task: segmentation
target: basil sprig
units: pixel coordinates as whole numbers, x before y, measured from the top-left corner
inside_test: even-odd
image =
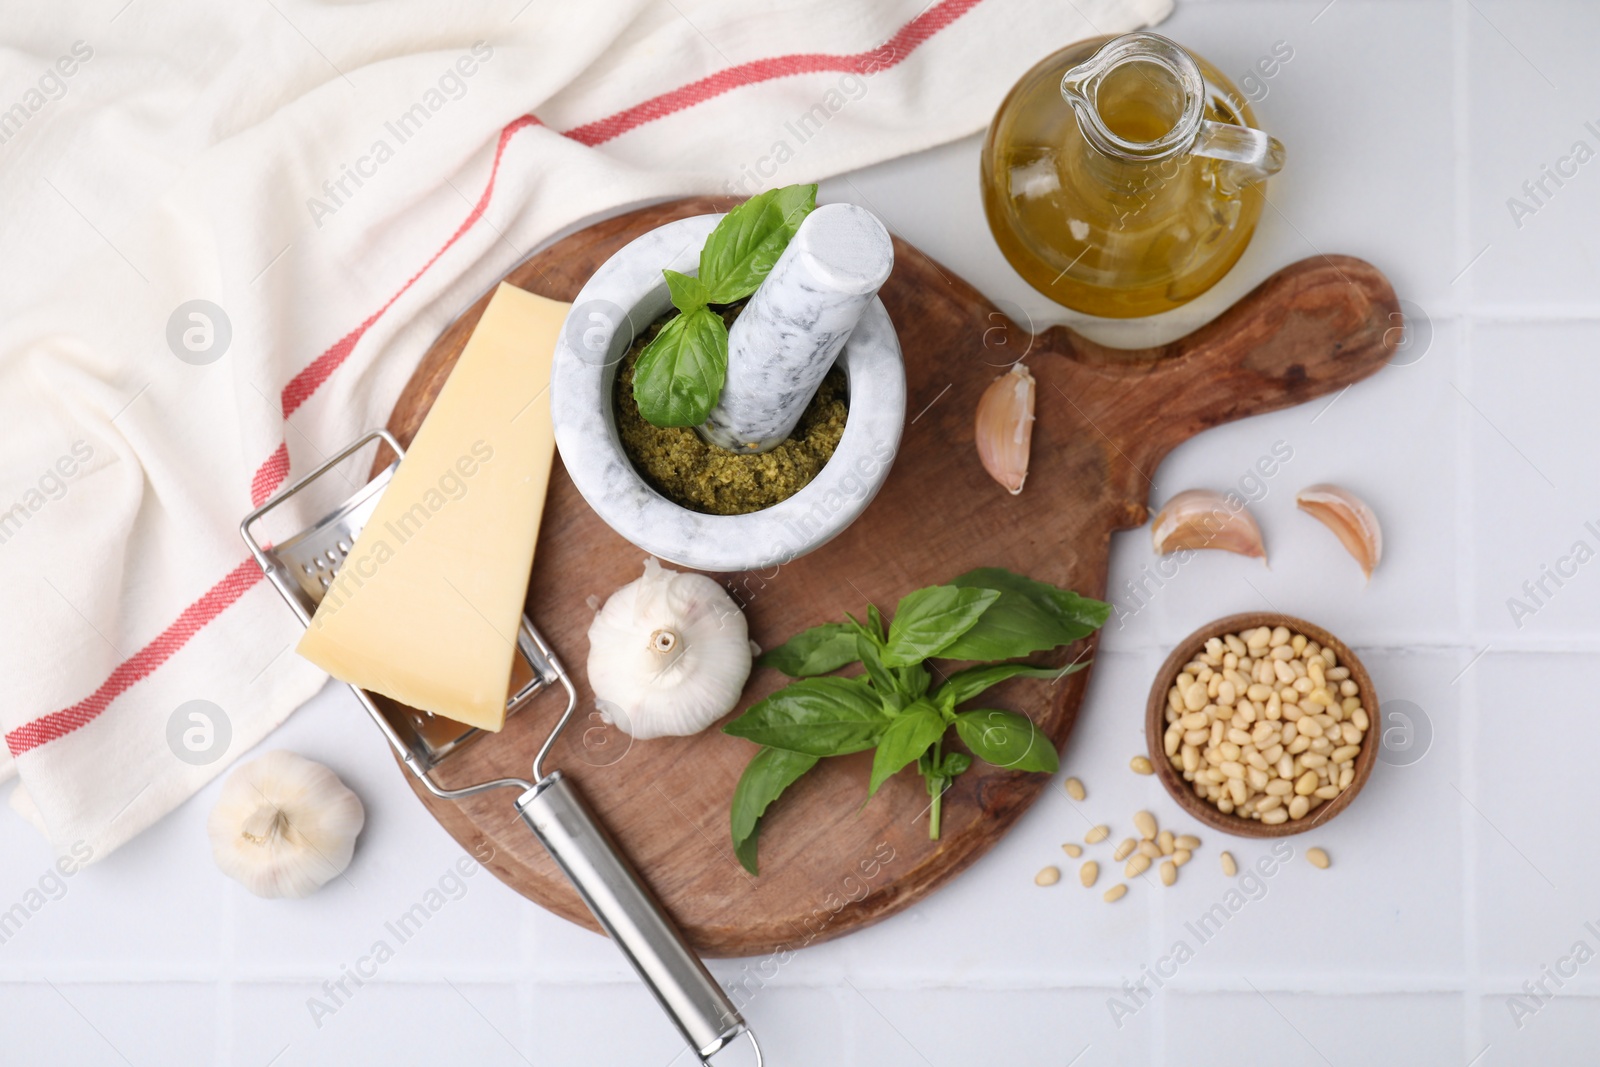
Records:
[[[634,368],[634,397],[643,419],[659,427],[696,426],[704,422],[718,401],[726,377],[729,333],[721,316],[709,305],[726,305],[750,296],[762,283],[804,219],[815,206],[817,185],[791,185],[764,192],[733,208],[715,227],[701,250],[697,276],[663,269],[673,305],[681,313],[669,320],[643,350]]]
[[[976,760],[1019,771],[1055,772],[1059,763],[1054,744],[1024,715],[1001,709],[956,710],[999,683],[1015,677],[1059,679],[1088,665],[1083,661],[1056,668],[1023,662],[988,662],[941,674],[936,687],[927,660],[1011,660],[1071,643],[1094,632],[1109,618],[1109,605],[1003,569],[987,568],[968,572],[946,584],[917,590],[902,598],[888,627],[875,607],[869,607],[865,623],[852,616],[810,628],[761,656],[760,663],[799,679],[751,707],[723,729],[762,746],[741,777],[733,795],[729,825],[739,861],[754,874],[760,822],[770,805],[823,757],[873,750],[869,798],[894,774],[915,763],[930,797],[930,838],[939,838],[942,794]],[[943,750],[950,727],[969,752]],[[859,662],[862,672],[845,678],[832,672]]]

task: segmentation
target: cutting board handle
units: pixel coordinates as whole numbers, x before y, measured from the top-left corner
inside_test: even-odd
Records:
[[[1101,346],[1062,326],[1039,335],[1040,346],[1094,370],[1115,394],[1116,417],[1103,423],[1114,455],[1108,464],[1114,484],[1133,518],[1140,520],[1155,468],[1171,449],[1203,430],[1237,419],[1277,410],[1339,391],[1383,368],[1400,344],[1403,320],[1395,293],[1382,272],[1362,259],[1338,255],[1310,257],[1280,269],[1210,323],[1166,345],[1138,352]]]

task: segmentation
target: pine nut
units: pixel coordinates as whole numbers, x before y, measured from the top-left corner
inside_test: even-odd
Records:
[[[1162,854],[1156,842],[1152,841],[1141,841],[1137,849],[1138,854],[1142,855],[1149,859],[1154,860],[1159,858]]]
[[[1081,856],[1082,852],[1082,847],[1074,843],[1064,843],[1061,847],[1065,854],[1071,858],[1077,858]]]
[[[1167,860],[1160,865],[1159,872],[1160,879],[1165,886],[1170,886],[1174,885],[1177,879],[1177,865],[1171,860]]]
[[[1309,797],[1296,795],[1289,803],[1288,808],[1290,818],[1296,820],[1304,817],[1310,811],[1311,803]]]
[[[1142,839],[1151,840],[1156,837],[1158,830],[1157,820],[1149,811],[1139,811],[1131,818]]]
[[[1183,693],[1184,705],[1190,711],[1198,711],[1205,707],[1207,700],[1207,694],[1203,683],[1195,682]]]
[[[1138,843],[1134,838],[1126,838],[1117,846],[1113,853],[1113,859],[1119,862],[1124,860],[1136,850]]]
[[[1172,857],[1172,861],[1176,866],[1180,867],[1189,862],[1192,857],[1192,851],[1180,848],[1176,849]]]
[[[1221,868],[1226,877],[1231,877],[1237,876],[1238,870],[1237,865],[1233,856],[1227,851],[1223,851],[1220,855]]]
[[[1099,872],[1099,864],[1093,860],[1089,860],[1082,865],[1079,872],[1080,881],[1083,887],[1092,887],[1097,880]]]
[[[1069,777],[1064,784],[1065,791],[1074,801],[1083,801],[1086,797],[1086,791],[1081,781],[1075,777]]]
[[[1042,887],[1056,884],[1060,878],[1060,869],[1054,866],[1047,866],[1040,870],[1035,878],[1035,884]]]
[[[1319,847],[1312,847],[1306,851],[1306,857],[1309,862],[1320,869],[1327,869],[1330,865],[1330,859],[1325,850]]]
[[[1113,903],[1121,899],[1127,892],[1127,886],[1124,884],[1118,884],[1105,892],[1103,895],[1103,900],[1108,903]]]
[[[1261,815],[1260,820],[1263,824],[1270,825],[1276,825],[1288,821],[1288,811],[1282,808],[1277,808]]]
[[[1176,839],[1170,830],[1161,830],[1157,838],[1157,843],[1159,850],[1162,855],[1170,855],[1174,852],[1176,847],[1175,843]]]
[[[1336,748],[1329,758],[1333,763],[1342,763],[1347,760],[1352,760],[1360,753],[1360,745],[1350,744]]]
[[[1142,775],[1148,775],[1153,774],[1154,770],[1152,763],[1145,755],[1136,755],[1130,762],[1130,768],[1136,773]]]
[[[1110,831],[1108,825],[1102,824],[1094,827],[1084,835],[1084,842],[1091,845],[1100,843],[1108,837]]]
[[[1125,876],[1131,879],[1140,875],[1150,868],[1151,858],[1142,854],[1136,854],[1128,860],[1124,870]]]

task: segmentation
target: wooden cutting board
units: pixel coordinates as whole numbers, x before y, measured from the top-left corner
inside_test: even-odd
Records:
[[[1205,428],[1330,394],[1382,368],[1398,342],[1399,304],[1385,276],[1361,259],[1333,256],[1303,260],[1280,270],[1215,321],[1168,346],[1138,351],[1108,349],[1059,326],[1031,338],[953,272],[896,239],[896,267],[881,296],[900,336],[908,378],[908,419],[900,451],[886,485],[861,519],[830,544],[779,569],[718,576],[746,610],[752,639],[769,649],[805,627],[877,604],[888,615],[901,594],[981,566],[1002,566],[1097,597],[1105,595],[1110,533],[1145,523],[1151,474],[1167,451]],[[718,732],[635,743],[600,721],[584,676],[591,597],[603,598],[641,573],[643,553],[612,532],[581,499],[558,459],[552,476],[527,604],[529,615],[552,643],[580,687],[580,710],[548,762],[573,778],[697,949],[710,956],[758,955],[837,937],[904,909],[968,867],[997,841],[1051,782],[1049,776],[974,765],[944,797],[942,839],[929,841],[923,781],[910,770],[897,775],[863,808],[871,753],[825,760],[771,808],[760,834],[760,877],[749,876],[733,857],[728,824],[728,798],[756,746]],[[513,810],[509,791],[495,791],[456,804],[433,797],[413,782],[417,794],[449,832],[496,873],[520,893],[577,924],[598,928],[580,900]],[[506,280],[532,292],[569,302],[595,269],[625,242],[666,221],[729,208],[734,200],[699,198],[648,207],[597,224],[557,242],[512,270]],[[973,411],[983,389],[1032,343],[1027,362],[1039,383],[1031,469],[1024,493],[1010,497],[983,472],[973,447]],[[527,772],[560,707],[553,695],[447,760],[435,774],[446,787]],[[487,295],[446,330],[424,358],[396,406],[388,428],[408,445],[488,301]],[[1026,712],[1064,748],[1089,679],[1086,670],[1061,681],[1016,680],[991,692],[984,703]],[[785,683],[776,671],[756,668],[739,711]]]

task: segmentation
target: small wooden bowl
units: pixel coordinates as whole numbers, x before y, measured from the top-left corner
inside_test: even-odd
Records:
[[[1147,743],[1154,770],[1167,790],[1186,812],[1211,828],[1233,835],[1250,838],[1272,838],[1294,835],[1321,825],[1347,808],[1369,779],[1380,749],[1380,718],[1377,696],[1367,671],[1346,644],[1319,626],[1288,615],[1260,612],[1238,614],[1210,622],[1179,642],[1159,670],[1150,692],[1146,720]],[[1208,639],[1263,627],[1283,626],[1334,650],[1340,665],[1347,667],[1371,722],[1354,766],[1355,776],[1347,788],[1306,817],[1273,825],[1221,812],[1212,803],[1196,795],[1179,768],[1164,753],[1168,691],[1184,665],[1201,653]]]

